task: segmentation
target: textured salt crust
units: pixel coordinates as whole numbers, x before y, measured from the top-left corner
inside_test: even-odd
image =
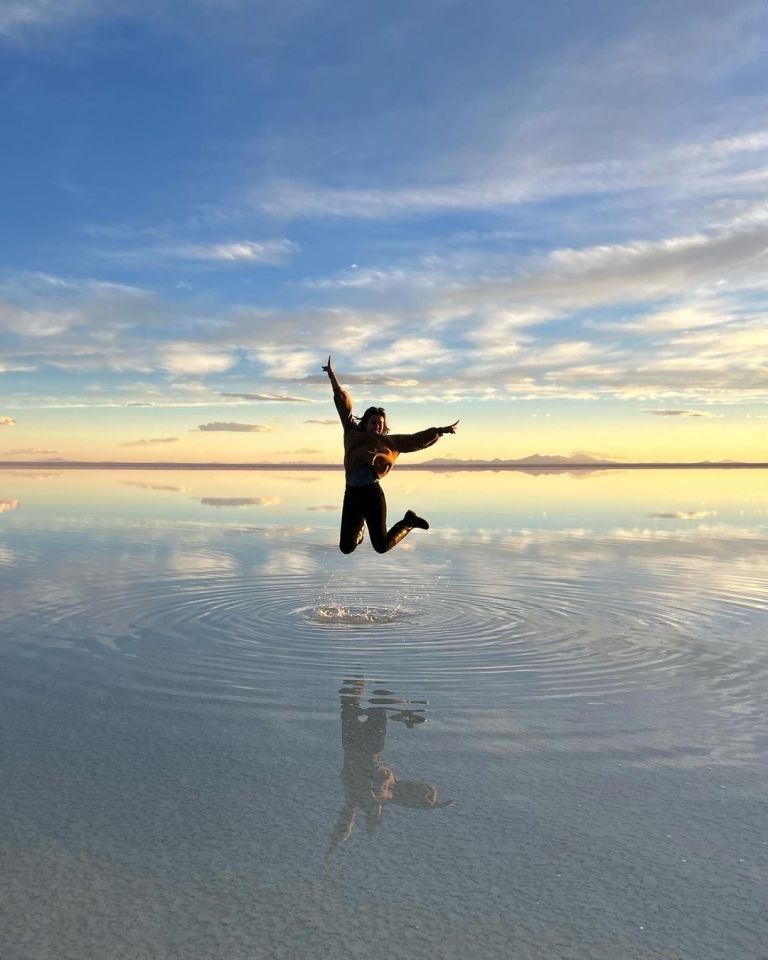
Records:
[[[369,837],[361,825],[331,857],[325,856],[330,830],[343,800],[336,689],[295,689],[284,713],[244,708],[185,713],[142,710],[141,701],[99,704],[71,676],[73,698],[52,705],[27,687],[26,711],[4,701],[3,728],[12,746],[2,802],[4,960],[76,960],[86,956],[178,960],[316,957],[409,958],[420,952],[439,957],[600,958],[712,960],[759,957],[768,933],[764,910],[766,856],[763,770],[685,765],[698,748],[683,737],[694,730],[700,706],[639,696],[585,717],[570,704],[495,711],[493,730],[484,725],[485,711],[469,705],[446,725],[433,695],[428,725],[412,731],[390,724],[384,757],[398,776],[428,779],[457,805],[431,813],[388,808],[376,833]],[[624,734],[658,724],[657,709],[681,735],[667,735],[677,750],[623,748]]]

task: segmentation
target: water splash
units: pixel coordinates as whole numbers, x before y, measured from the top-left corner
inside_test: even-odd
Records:
[[[304,611],[307,621],[337,626],[349,626],[356,627],[370,625],[383,625],[395,623],[402,620],[411,618],[412,614],[399,605],[392,607],[374,607],[369,605],[359,606],[350,605],[340,602],[331,602]]]

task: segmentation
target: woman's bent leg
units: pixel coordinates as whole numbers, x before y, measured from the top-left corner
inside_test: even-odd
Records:
[[[372,546],[379,553],[384,553],[389,551],[407,535],[414,526],[406,517],[397,523],[388,531],[386,525],[386,499],[380,485],[376,483],[369,487],[363,488],[366,492],[364,511]]]
[[[342,514],[339,547],[342,553],[349,554],[353,552],[362,539],[364,520],[364,512],[359,493],[366,488],[355,488],[345,490]]]

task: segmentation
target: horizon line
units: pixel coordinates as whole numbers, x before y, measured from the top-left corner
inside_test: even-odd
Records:
[[[495,461],[456,461],[451,463],[429,462],[413,464],[398,464],[398,470],[457,471],[486,471],[490,470],[566,472],[572,470],[627,469],[768,469],[768,462],[736,461],[639,461],[623,463],[616,461],[575,461],[571,463],[544,463],[499,460]],[[282,463],[268,462],[241,462],[119,461],[33,460],[27,461],[0,461],[0,469],[12,469],[27,468],[94,469],[243,470],[343,470],[343,465],[338,463],[315,463],[292,461]]]

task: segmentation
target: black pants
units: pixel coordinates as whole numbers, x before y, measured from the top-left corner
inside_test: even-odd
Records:
[[[346,554],[353,552],[360,541],[364,524],[368,527],[371,544],[377,553],[385,553],[391,549],[411,531],[412,527],[402,520],[397,523],[388,531],[386,525],[386,501],[381,485],[377,482],[366,486],[346,488],[344,496],[339,546],[341,551]]]

